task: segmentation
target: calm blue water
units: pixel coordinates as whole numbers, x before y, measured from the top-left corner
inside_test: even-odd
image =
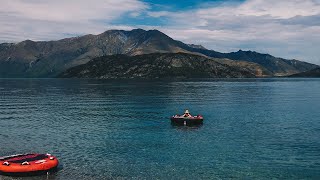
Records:
[[[320,79],[243,79],[224,81],[164,82],[119,82],[92,80],[30,79],[0,79],[0,156],[26,152],[51,153],[57,156],[61,163],[60,171],[47,176],[28,177],[23,179],[137,179],[255,179],[320,179]],[[202,114],[205,118],[204,125],[197,127],[175,127],[170,124],[169,117],[174,114],[183,112],[186,107],[195,114]],[[0,179],[21,179],[1,176]]]

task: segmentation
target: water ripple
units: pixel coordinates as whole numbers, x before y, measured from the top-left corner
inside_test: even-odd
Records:
[[[59,171],[48,176],[21,178],[15,178],[0,176],[0,179],[137,179],[320,179],[320,123],[319,119],[320,99],[320,85],[319,80],[267,79],[208,81],[168,82],[121,82],[94,80],[26,79],[0,79],[0,156],[11,154],[31,152],[50,153],[58,156],[62,166]],[[187,107],[194,113],[204,115],[205,121],[202,126],[190,127],[172,126],[168,119],[172,114],[181,113]]]

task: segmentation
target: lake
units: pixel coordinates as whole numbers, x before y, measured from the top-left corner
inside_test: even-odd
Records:
[[[15,178],[0,176],[0,179],[69,179],[227,179],[320,179],[320,79],[296,79],[238,79],[171,81],[154,82],[142,81],[116,81],[68,79],[0,79],[0,156],[29,152],[50,153],[58,157],[60,161],[59,171],[49,175],[21,178]],[[203,125],[190,127],[171,125],[169,117],[174,114],[182,114],[185,109],[189,109],[192,115],[202,114],[205,119]]]

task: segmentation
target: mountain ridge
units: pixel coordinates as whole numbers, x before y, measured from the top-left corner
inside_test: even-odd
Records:
[[[300,73],[294,74],[287,77],[294,77],[309,78],[320,78],[320,67],[318,68],[317,68],[307,71]]]
[[[35,41],[27,40],[16,44],[10,43],[6,43],[0,44],[0,77],[54,77],[60,73],[72,67],[86,63],[92,59],[102,56],[118,54],[125,54],[131,56],[143,54],[158,53],[179,53],[179,52],[199,55],[213,58],[230,59],[236,61],[246,61],[262,65],[268,71],[273,75],[285,75],[297,73],[313,69],[319,66],[301,61],[286,60],[263,54],[245,51],[241,51],[230,53],[222,53],[212,50],[201,48],[203,46],[183,44],[183,42],[175,40],[163,33],[157,30],[151,30],[135,29],[130,31],[120,30],[109,30],[97,35],[90,34],[82,36],[62,39],[55,41]]]

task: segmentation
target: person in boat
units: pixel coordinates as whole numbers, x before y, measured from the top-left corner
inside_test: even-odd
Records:
[[[183,117],[192,117],[189,111],[187,110],[189,109],[186,109],[183,115]]]

